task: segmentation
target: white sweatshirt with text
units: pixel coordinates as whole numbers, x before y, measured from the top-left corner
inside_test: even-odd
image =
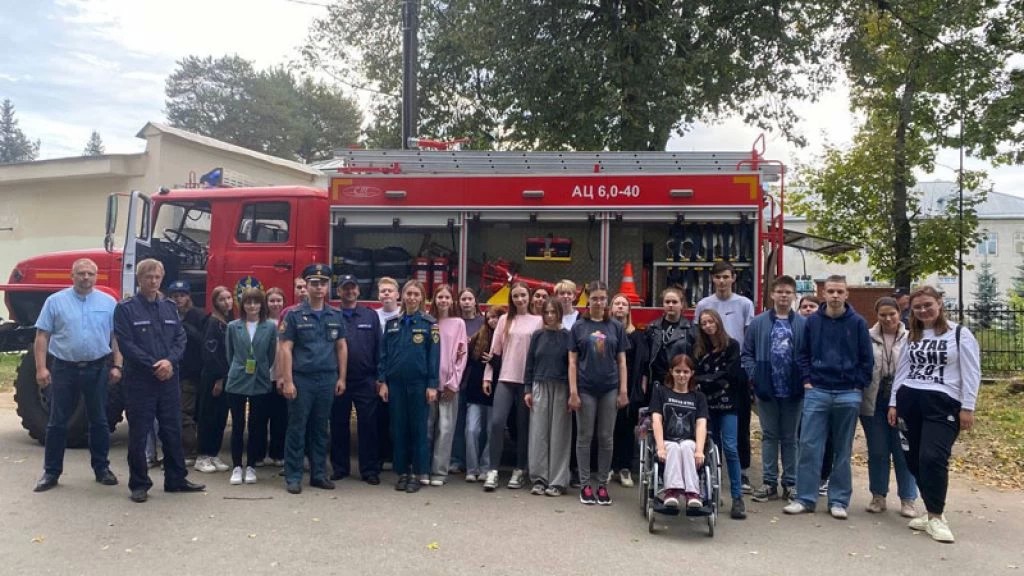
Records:
[[[938,336],[933,329],[925,329],[919,342],[907,340],[900,355],[888,406],[895,406],[897,393],[900,387],[907,386],[917,389],[942,392],[961,403],[962,410],[974,410],[981,378],[979,345],[975,337],[967,327],[961,328],[959,347],[956,342],[956,323],[949,322],[949,330]]]

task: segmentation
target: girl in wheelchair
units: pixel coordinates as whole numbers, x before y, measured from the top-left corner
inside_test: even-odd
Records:
[[[664,463],[664,491],[662,501],[666,507],[676,508],[680,507],[680,498],[685,498],[687,508],[702,508],[698,470],[704,463],[707,434],[708,408],[705,396],[697,390],[694,375],[694,363],[688,355],[679,354],[672,359],[666,380],[671,386],[658,386],[653,390],[650,407],[653,431],[658,459]]]

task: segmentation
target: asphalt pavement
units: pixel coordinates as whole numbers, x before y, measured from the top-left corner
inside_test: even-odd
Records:
[[[855,467],[854,496],[848,521],[831,519],[822,500],[815,515],[784,516],[781,500],[762,504],[747,501],[749,519],[737,522],[728,518],[728,496],[714,538],[708,538],[706,524],[699,519],[660,518],[655,535],[649,533],[634,490],[613,485],[611,507],[582,506],[574,493],[556,499],[503,488],[490,494],[456,476],[443,488],[426,487],[414,496],[393,491],[390,472],[376,488],[352,479],[341,480],[334,492],[305,487],[301,495],[287,495],[275,469],[261,468],[257,485],[230,486],[227,474],[190,473],[190,479],[208,484],[205,494],[164,494],[158,469],[148,503],[134,504],[128,499],[125,426],[120,426],[112,439],[111,462],[122,485],[108,488],[94,482],[86,450],[68,450],[59,487],[43,494],[31,492],[42,468],[43,449],[23,431],[8,393],[0,396],[0,574],[159,574],[221,576],[240,574],[473,574],[606,574],[629,575],[677,573],[739,575],[778,574],[888,575],[893,574],[1024,574],[1024,494],[976,487],[960,477],[953,481],[947,514],[958,541],[950,546],[934,542],[926,534],[914,534],[895,510],[876,516],[862,510],[868,501],[866,469]],[[889,506],[899,506],[893,493]]]

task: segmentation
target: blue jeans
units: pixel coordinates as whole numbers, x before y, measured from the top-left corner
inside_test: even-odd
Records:
[[[108,368],[105,361],[82,367],[56,359],[51,370],[51,383],[47,390],[50,397],[50,410],[45,439],[44,472],[58,476],[62,474],[64,453],[66,448],[68,422],[75,409],[80,393],[83,397],[89,424],[89,444],[92,468],[97,475],[109,468],[109,430],[106,410],[107,402]]]
[[[859,389],[847,390],[833,390],[812,388],[806,390],[803,403],[796,499],[810,509],[814,509],[816,504],[826,436],[831,437],[834,449],[833,462],[828,494],[828,506],[848,507],[852,491],[852,483],[850,459],[855,428],[863,394]]]
[[[896,476],[898,496],[902,500],[915,500],[918,494],[915,480],[908,467],[905,454],[902,450],[898,430],[888,424],[886,416],[887,406],[876,408],[874,416],[859,416],[864,431],[868,449],[869,487],[872,495],[886,496],[889,488],[890,458]]]
[[[762,450],[763,484],[769,486],[777,486],[779,478],[778,463],[781,449],[782,471],[782,486],[787,487],[795,487],[797,479],[797,432],[801,416],[802,399],[782,398],[775,398],[768,400],[758,397],[757,404],[762,433]]]
[[[335,385],[338,377],[337,372],[310,373],[295,373],[293,378],[297,393],[296,397],[289,401],[289,412],[285,451],[285,477],[287,484],[300,483],[303,475],[303,461],[306,451],[307,440],[306,435],[308,426],[310,437],[308,441],[310,448],[310,480],[326,479],[326,462],[328,422],[333,402]]]
[[[714,441],[721,449],[723,453],[730,482],[730,494],[734,501],[742,498],[741,469],[738,448],[738,415],[734,412],[720,412],[710,411],[709,431]]]

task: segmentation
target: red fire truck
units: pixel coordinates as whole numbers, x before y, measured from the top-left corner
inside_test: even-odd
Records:
[[[13,320],[0,326],[0,351],[30,350],[35,321],[45,297],[68,284],[72,261],[87,256],[99,263],[98,288],[118,297],[134,293],[135,262],[151,256],[164,262],[167,280],[189,280],[196,305],[206,304],[209,291],[218,284],[231,287],[244,278],[254,276],[264,287],[281,286],[290,299],[292,279],[308,262],[331,261],[336,274],[351,273],[358,279],[364,299],[375,300],[375,281],[382,276],[422,279],[429,287],[444,283],[479,288],[485,301],[515,278],[547,288],[564,277],[582,285],[595,278],[630,293],[636,303],[633,319],[642,324],[658,315],[658,294],[668,285],[681,285],[690,306],[712,291],[709,269],[718,259],[733,262],[738,272],[737,291],[761,303],[766,281],[781,273],[783,165],[763,158],[763,138],[753,150],[733,152],[487,152],[431,150],[394,151],[348,150],[323,168],[331,173],[329,190],[295,187],[161,190],[151,197],[138,192],[109,196],[104,249],[49,254],[23,260],[1,289]],[[16,398],[23,424],[33,438],[43,441],[48,410],[47,396],[36,387],[34,362],[28,353],[17,371]],[[79,406],[69,432],[70,445],[85,445],[85,417]],[[126,210],[125,238],[121,249],[114,248],[120,211]],[[116,402],[111,411],[111,423],[121,419]]]

